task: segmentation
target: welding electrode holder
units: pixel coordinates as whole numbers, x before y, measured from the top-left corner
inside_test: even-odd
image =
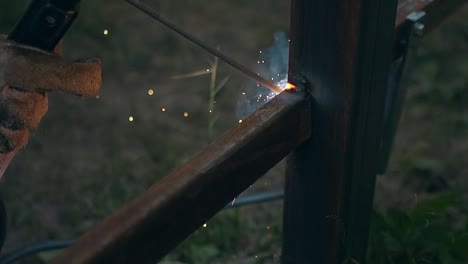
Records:
[[[8,37],[9,39],[21,44],[32,46],[37,48],[49,51],[53,51],[78,15],[78,5],[81,0],[33,0],[22,17]],[[5,239],[7,226],[6,225],[7,220],[5,207],[3,201],[0,196],[0,252]]]
[[[78,15],[78,10],[79,0],[33,0],[22,17],[8,37],[9,39],[21,44],[32,46],[41,49],[49,51],[53,51],[71,25]]]

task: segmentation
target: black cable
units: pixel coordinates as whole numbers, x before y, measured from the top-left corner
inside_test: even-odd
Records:
[[[231,208],[235,208],[250,205],[266,202],[282,199],[284,196],[284,190],[280,189],[282,190],[263,192],[261,192],[248,195],[243,195],[236,198],[233,201],[226,205],[225,209]]]
[[[42,242],[17,249],[10,252],[0,257],[0,264],[10,264],[22,258],[42,252],[55,250],[62,249],[68,247],[76,241],[73,239],[69,240],[55,240]]]

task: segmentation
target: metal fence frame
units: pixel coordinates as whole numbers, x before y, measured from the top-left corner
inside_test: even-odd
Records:
[[[367,241],[369,221],[382,138],[382,120],[390,62],[403,54],[399,41],[407,22],[406,17],[413,12],[424,10],[427,14],[424,22],[430,30],[452,11],[467,1],[461,0],[405,1],[371,0],[292,0],[290,70],[290,81],[299,85],[298,81],[305,80],[305,91],[285,91],[185,164],[87,232],[51,262],[55,264],[88,263],[142,263],[149,260],[158,260],[220,210],[229,202],[283,158],[288,156],[287,181],[284,214],[282,263],[342,263],[347,260],[363,263]]]

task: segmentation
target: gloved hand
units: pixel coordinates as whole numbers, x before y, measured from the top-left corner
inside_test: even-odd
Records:
[[[27,144],[30,132],[38,127],[41,120],[47,111],[48,105],[47,92],[54,91],[59,91],[81,96],[96,96],[101,86],[101,63],[97,60],[84,60],[73,62],[66,61],[56,53],[50,53],[30,47],[17,44],[0,35],[0,178],[7,164],[5,155],[11,156],[11,153],[15,153]]]

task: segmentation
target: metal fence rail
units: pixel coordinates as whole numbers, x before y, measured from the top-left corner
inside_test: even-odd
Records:
[[[400,41],[407,32],[406,16],[417,11],[426,11],[426,28],[431,29],[450,13],[464,4],[467,0],[400,0],[398,6],[395,0],[292,0],[292,39],[290,80],[297,80],[298,76],[305,77],[311,89],[305,92],[287,91],[279,95],[198,155],[79,238],[73,245],[52,261],[53,264],[94,263],[141,263],[149,259],[158,260],[216,213],[226,207],[233,207],[282,197],[282,191],[249,197],[229,206],[230,201],[283,158],[299,147],[289,158],[285,211],[283,263],[341,263],[346,258],[361,261],[365,251],[367,232],[376,166],[372,164],[378,155],[375,144],[379,143],[381,110],[383,84],[390,60],[403,54]],[[392,27],[396,31],[390,35]],[[345,228],[347,236],[343,236]]]
[[[227,204],[294,149],[309,138],[311,132],[310,121],[311,117],[310,98],[306,92],[286,91],[276,97],[195,157],[171,174],[158,182],[147,191],[133,200],[101,223],[94,227],[62,254],[52,261],[53,264],[94,263],[143,263],[149,259],[158,260]]]

